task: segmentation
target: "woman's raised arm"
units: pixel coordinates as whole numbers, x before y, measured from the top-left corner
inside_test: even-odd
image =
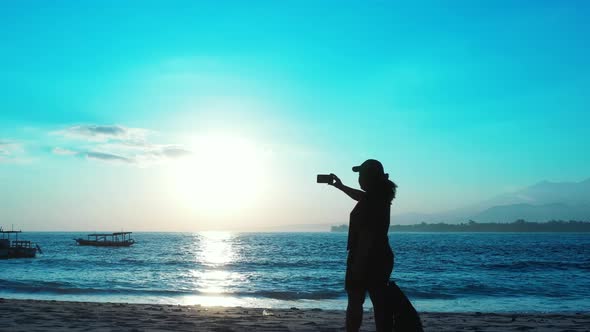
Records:
[[[330,175],[332,176],[332,181],[328,184],[333,186],[341,190],[342,191],[354,200],[357,201],[361,200],[365,195],[366,194],[364,191],[352,188],[345,185],[342,182],[335,174],[331,173]]]

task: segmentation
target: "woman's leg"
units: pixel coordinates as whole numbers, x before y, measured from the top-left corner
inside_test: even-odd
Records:
[[[347,289],[348,299],[348,304],[346,312],[346,332],[358,332],[361,326],[363,315],[363,306],[366,294],[366,289]]]
[[[373,304],[376,329],[377,332],[391,332],[393,328],[393,311],[392,304],[389,298],[387,286],[373,288],[368,290],[371,300]]]
[[[387,331],[388,332],[392,331],[393,325],[393,305],[388,288],[389,279],[393,270],[394,257],[393,252],[389,249],[383,253],[382,259],[378,265],[374,274],[372,285],[368,290],[374,309],[375,323],[377,332]]]

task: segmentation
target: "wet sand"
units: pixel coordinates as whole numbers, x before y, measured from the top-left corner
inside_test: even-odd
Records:
[[[264,309],[233,307],[178,306],[172,305],[75,302],[0,299],[0,331],[229,331],[343,331],[344,323],[344,311],[311,309],[302,310],[294,308],[288,309]],[[590,312],[569,314],[451,313],[421,313],[425,331],[590,331]],[[374,331],[372,312],[366,312],[362,331]]]

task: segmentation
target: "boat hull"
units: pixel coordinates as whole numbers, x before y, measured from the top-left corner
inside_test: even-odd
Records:
[[[75,239],[78,244],[78,245],[85,246],[89,246],[110,247],[128,247],[134,244],[136,242],[132,241],[99,241],[80,239]]]
[[[4,248],[0,250],[0,259],[24,258],[32,258],[36,257],[37,248]]]
[[[30,241],[22,240],[18,240],[18,234],[15,239],[11,240],[10,235],[21,233],[21,231],[4,231],[0,226],[0,234],[3,238],[0,238],[0,259],[23,258],[32,258],[36,257],[37,249],[41,252],[39,247],[35,244]]]

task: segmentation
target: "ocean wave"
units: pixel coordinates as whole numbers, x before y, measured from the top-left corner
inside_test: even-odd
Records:
[[[92,294],[102,295],[115,294],[119,294],[158,295],[177,295],[185,292],[179,291],[155,290],[123,289],[119,288],[102,288],[80,287],[69,283],[63,282],[26,281],[14,281],[0,280],[0,291],[9,293],[48,294],[79,295],[85,294],[89,295]]]
[[[312,300],[335,299],[340,298],[346,295],[344,291],[328,291],[307,292],[291,291],[266,291],[244,292],[235,293],[234,295],[245,297],[258,297],[274,299],[283,300]]]
[[[80,287],[71,283],[63,282],[25,281],[14,281],[0,280],[0,292],[7,293],[32,294],[80,295],[105,295],[138,296],[166,296],[171,297],[195,295],[212,295],[242,297],[261,298],[292,301],[297,300],[324,300],[345,298],[346,296],[344,289],[338,290],[331,289],[318,291],[263,290],[247,292],[243,291],[216,293],[203,292],[198,290],[180,289],[173,290],[151,289],[123,288]],[[404,290],[410,298],[421,299],[453,299],[457,297],[444,292],[432,291],[422,291],[415,289],[409,288]]]
[[[515,271],[536,271],[559,270],[563,271],[573,269],[578,269],[586,271],[590,271],[590,262],[570,262],[548,261],[518,261],[516,262],[505,263],[485,264],[483,266],[484,268],[492,270]]]
[[[162,296],[204,295],[211,295],[210,293],[193,290],[168,290],[146,289],[118,288],[102,288],[80,287],[69,283],[63,282],[25,281],[14,281],[0,280],[0,288],[2,292],[13,293],[34,293],[74,295],[115,295]],[[216,293],[214,294],[225,296],[252,297],[258,297],[285,300],[312,299],[329,299],[341,297],[344,293],[335,291],[305,292],[291,291],[256,291],[252,292]]]
[[[436,299],[445,300],[450,300],[459,298],[459,296],[450,294],[443,292],[422,291],[415,289],[401,289],[405,294],[412,299],[431,300],[438,300]]]
[[[234,269],[290,269],[321,268],[325,268],[328,266],[336,266],[334,267],[342,266],[342,261],[329,262],[319,260],[313,261],[309,260],[285,261],[266,261],[254,262],[250,261],[230,263],[224,265],[225,268]]]
[[[119,250],[75,246],[69,234],[40,233],[31,237],[45,250],[36,259],[0,261],[0,296],[29,298],[84,299],[135,301],[169,300],[173,302],[198,301],[201,296],[226,296],[258,303],[266,301],[272,304],[295,301],[320,307],[328,303],[346,304],[346,293],[343,288],[346,265],[346,238],[332,234],[317,234],[310,236],[303,234],[242,234],[224,242],[222,248],[208,248],[201,242],[180,234],[140,234],[143,240],[131,248]],[[555,310],[567,302],[570,307],[588,308],[586,298],[590,297],[590,283],[586,277],[590,271],[590,236],[573,234],[560,236],[537,234],[504,235],[454,234],[396,234],[391,241],[396,253],[396,263],[392,278],[409,297],[419,303],[440,303],[444,310],[464,310],[464,304],[503,299],[490,304],[489,310],[507,310],[506,300],[517,304],[525,310],[540,308]],[[227,254],[217,262],[215,258]]]

